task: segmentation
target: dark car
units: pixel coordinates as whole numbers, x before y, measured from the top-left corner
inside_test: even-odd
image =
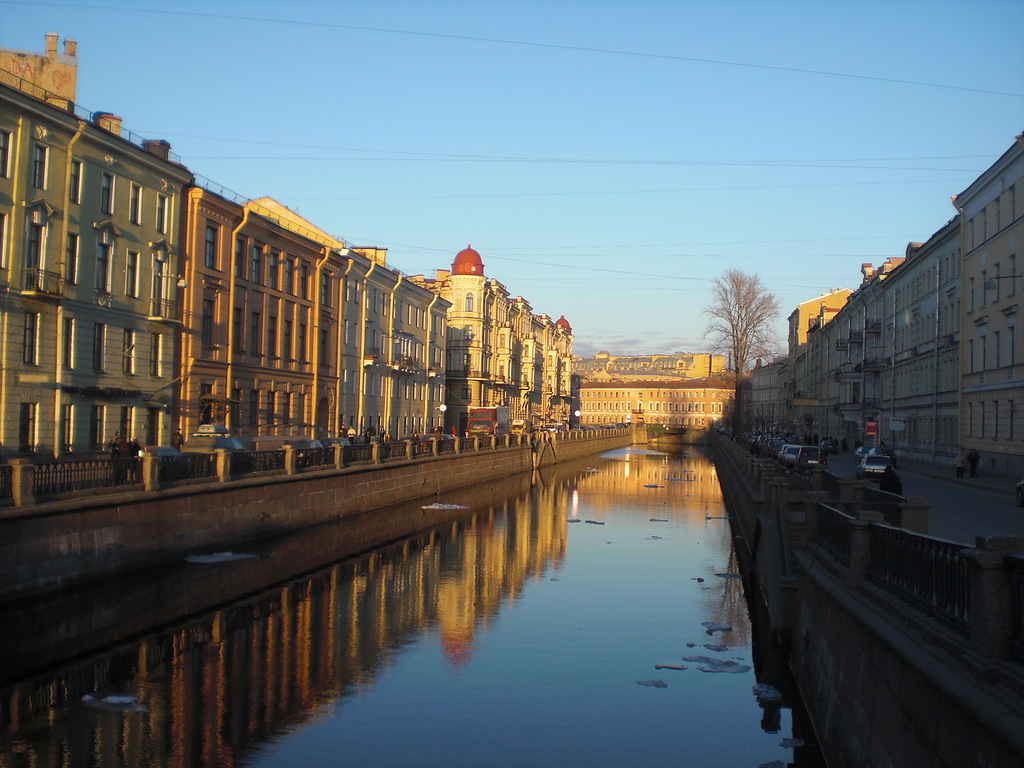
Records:
[[[864,479],[880,480],[887,468],[892,468],[892,463],[887,456],[869,454],[863,457],[857,467],[857,478]]]
[[[819,466],[823,468],[827,465],[827,449],[814,446],[802,446],[797,452],[795,462],[796,469],[801,470],[809,470],[815,466]]]

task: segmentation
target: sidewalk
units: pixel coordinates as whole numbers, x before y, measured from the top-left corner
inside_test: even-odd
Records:
[[[978,475],[974,481],[969,480],[969,470],[965,470],[965,478],[957,479],[953,466],[938,466],[925,462],[912,460],[897,456],[897,473],[909,472],[933,479],[954,484],[968,484],[998,493],[1004,493],[1008,496],[1014,496],[1016,483],[1021,479],[1004,473],[987,472],[980,469]],[[830,456],[830,465],[834,462],[842,474],[854,475],[857,463],[853,450]]]

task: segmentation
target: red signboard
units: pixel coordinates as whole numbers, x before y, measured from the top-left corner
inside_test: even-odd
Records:
[[[864,421],[865,436],[875,436],[878,432],[878,428],[877,421]]]

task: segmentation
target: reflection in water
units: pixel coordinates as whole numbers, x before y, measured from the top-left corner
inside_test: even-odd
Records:
[[[110,620],[80,619],[96,649],[47,670],[33,654],[29,618],[3,641],[11,656],[41,667],[26,679],[13,679],[27,670],[6,669],[0,693],[0,767],[331,765],[339,758],[325,743],[359,763],[392,765],[567,764],[585,760],[592,765],[663,764],[663,755],[691,754],[697,761],[733,754],[737,735],[713,736],[739,709],[755,737],[742,753],[770,759],[789,756],[758,730],[757,704],[749,694],[754,675],[704,675],[694,670],[676,671],[663,690],[634,686],[634,680],[652,676],[655,662],[676,661],[704,643],[725,645],[750,664],[751,631],[741,580],[713,575],[738,572],[714,468],[701,456],[672,457],[625,451],[537,476],[531,490],[512,480],[507,498],[494,485],[445,500],[469,504],[474,513],[422,535],[325,567],[325,552],[346,552],[354,533],[341,527],[308,532],[262,552],[260,561],[224,566],[192,566],[163,578],[204,596],[208,607],[171,622],[154,606],[149,629],[127,642],[113,621],[105,638],[99,628]],[[109,601],[138,606],[154,588],[151,581],[138,590],[90,595],[92,610],[117,613]],[[304,575],[248,590],[283,567]],[[645,759],[629,753],[628,739],[646,732]],[[90,707],[86,696],[109,697],[128,706]],[[698,624],[706,619],[732,626],[709,637]],[[568,733],[556,725],[583,712],[588,715]],[[780,729],[778,707],[764,713],[772,730]],[[391,511],[397,518],[420,513],[416,504]],[[66,642],[50,639],[55,659],[68,651]],[[713,738],[702,748],[690,742],[698,731]],[[607,523],[604,527],[566,524],[581,519]],[[430,734],[429,755],[414,736]],[[688,690],[683,700],[654,698]],[[712,726],[685,721],[714,717]]]

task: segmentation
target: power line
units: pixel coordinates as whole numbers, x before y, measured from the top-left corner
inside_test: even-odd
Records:
[[[508,46],[517,46],[615,56],[631,57],[687,63],[704,64],[846,79],[1002,96],[1016,98],[1024,98],[1024,93],[1008,92],[980,88],[876,76],[717,59],[700,58],[658,53],[508,39],[459,34],[340,24],[322,20],[308,21],[292,18],[276,18],[175,10],[130,8],[99,5],[15,0],[0,0],[0,4],[67,8],[85,10],[113,11],[122,14],[130,12],[170,16],[215,19],[330,29],[335,29],[494,44]]]

